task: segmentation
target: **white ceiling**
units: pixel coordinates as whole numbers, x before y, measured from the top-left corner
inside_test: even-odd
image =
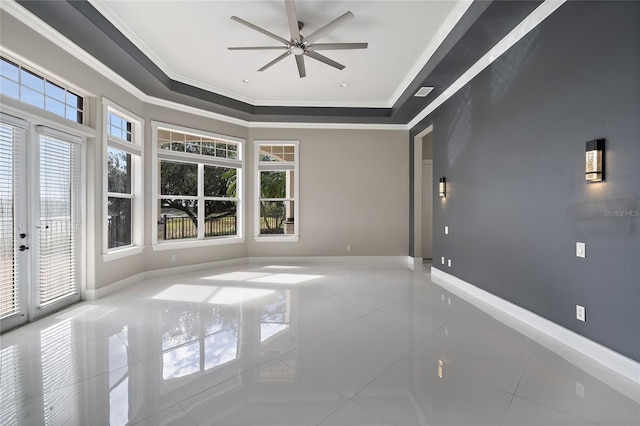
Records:
[[[149,0],[135,1],[111,0],[105,1],[89,0],[97,9],[172,79],[256,105],[384,107],[391,107],[471,3],[471,0],[353,1],[298,0],[296,4],[299,20],[305,23],[301,34],[309,34],[348,11],[356,17],[317,42],[369,42],[367,50],[322,51],[324,55],[347,66],[341,71],[305,56],[307,78],[299,78],[293,55],[262,72],[256,71],[279,55],[281,51],[228,51],[228,46],[276,46],[277,41],[229,19],[233,14],[286,39],[290,39],[284,0],[240,1],[169,1]],[[340,87],[345,82],[349,87]]]

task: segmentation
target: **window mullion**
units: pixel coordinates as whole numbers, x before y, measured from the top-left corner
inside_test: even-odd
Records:
[[[198,196],[190,195],[175,195],[161,194],[160,196],[159,194],[159,199],[167,199],[172,200],[170,199],[181,200],[198,200]]]
[[[198,165],[198,202],[197,213],[198,217],[197,224],[198,222],[197,237],[199,239],[204,239],[205,235],[204,225],[205,223],[205,219],[204,215],[205,213],[204,190],[204,164],[200,163]]]
[[[125,152],[129,154],[137,156],[141,156],[142,150],[141,146],[138,145],[133,142],[129,142],[110,136],[108,138],[108,144],[109,146]]]
[[[108,191],[107,196],[111,198],[116,198],[131,199],[135,198],[133,194],[129,193],[123,193],[109,192]]]

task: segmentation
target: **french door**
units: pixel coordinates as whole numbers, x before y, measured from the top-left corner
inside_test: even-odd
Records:
[[[27,122],[2,114],[0,121],[0,325],[3,331],[51,312],[80,299],[78,258],[80,238],[79,203],[81,197],[79,176],[81,144],[82,139],[42,126],[32,126]]]

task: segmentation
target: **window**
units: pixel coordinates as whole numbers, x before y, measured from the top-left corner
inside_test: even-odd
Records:
[[[142,183],[142,120],[131,113],[117,106],[106,99],[103,99],[105,114],[104,131],[106,166],[106,176],[105,180],[106,188],[106,231],[104,246],[104,252],[108,254],[119,252],[123,254],[133,254],[142,250],[143,210]],[[126,248],[137,248],[133,252]]]
[[[297,241],[299,233],[298,208],[298,159],[299,141],[256,141],[256,186],[255,233],[257,241]]]
[[[242,171],[242,140],[227,136],[212,134],[184,128],[154,123],[154,144],[157,161],[157,189],[155,206],[157,227],[154,233],[154,243],[183,242],[205,240],[209,243],[220,242],[229,242],[232,237],[242,237],[241,215]]]
[[[0,57],[0,93],[60,116],[77,123],[83,124],[84,110],[84,98],[68,89],[4,57]]]

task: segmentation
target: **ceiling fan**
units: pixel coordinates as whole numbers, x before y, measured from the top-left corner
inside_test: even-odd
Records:
[[[289,40],[275,34],[236,16],[230,18],[283,44],[279,46],[228,47],[229,50],[285,50],[282,54],[258,70],[263,71],[293,54],[295,58],[300,78],[306,77],[304,56],[311,58],[341,70],[345,68],[345,66],[317,52],[317,51],[324,50],[364,49],[368,48],[368,43],[315,43],[315,41],[325,36],[337,28],[355,17],[353,13],[349,11],[335,19],[306,37],[301,34],[304,24],[298,19],[294,0],[285,0],[288,23],[291,35]]]

